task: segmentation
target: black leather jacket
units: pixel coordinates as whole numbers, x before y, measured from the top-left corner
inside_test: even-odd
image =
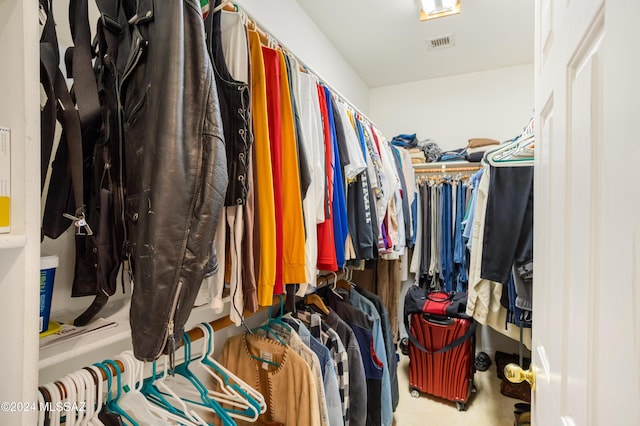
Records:
[[[118,55],[120,73],[119,91],[123,135],[120,153],[123,157],[125,247],[133,269],[133,291],[130,318],[134,352],[137,359],[149,361],[174,348],[181,341],[183,329],[204,276],[212,268],[214,234],[224,201],[228,181],[220,109],[212,67],[205,43],[204,29],[199,3],[195,0],[126,0],[123,4],[127,22],[120,22],[127,35],[122,37]]]

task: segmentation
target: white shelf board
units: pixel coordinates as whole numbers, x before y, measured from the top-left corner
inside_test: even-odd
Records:
[[[15,248],[20,248],[26,246],[26,236],[23,234],[14,234],[8,233],[10,234],[0,234],[0,249]]]
[[[40,370],[59,364],[63,364],[73,358],[80,357],[94,351],[105,349],[117,342],[130,341],[131,333],[129,322],[129,305],[128,301],[117,312],[103,318],[115,321],[117,326],[95,332],[85,336],[79,336],[63,343],[49,347],[41,348],[40,353],[39,366]],[[201,322],[209,322],[229,314],[229,297],[225,297],[224,302],[224,310],[218,314],[214,313],[207,305],[195,307],[192,311],[185,328],[189,330]],[[60,315],[65,319],[73,319],[78,313],[65,312]],[[58,318],[53,314],[52,319]],[[96,362],[102,361],[96,358]]]

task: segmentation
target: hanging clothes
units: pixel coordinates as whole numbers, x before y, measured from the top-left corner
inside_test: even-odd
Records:
[[[305,325],[299,320],[288,314],[281,319],[286,323],[290,325],[298,334],[302,342],[313,351],[318,358],[321,370],[328,415],[329,425],[344,425],[343,408],[342,400],[340,394],[344,392],[344,388],[340,389],[333,358],[329,349],[313,336]],[[346,351],[343,351],[346,359]]]
[[[352,329],[332,310],[323,320],[318,314],[299,309],[293,315],[309,326],[312,335],[320,340],[334,353],[336,347],[343,347],[347,355],[346,362],[342,358],[342,365],[337,364],[337,371],[347,370],[349,374],[343,377],[342,385],[345,408],[345,424],[354,425],[365,425],[367,416],[367,384],[364,366],[359,344]]]
[[[300,98],[298,103],[300,111],[301,128],[307,155],[311,180],[309,189],[303,201],[306,239],[305,247],[306,261],[306,283],[316,288],[318,256],[318,224],[324,221],[325,162],[322,118],[317,93],[317,79],[313,75],[301,72],[295,67],[294,71],[298,74],[299,94]],[[301,286],[299,295],[303,296],[306,292],[306,286]]]
[[[283,207],[282,162],[282,150],[281,91],[280,87],[281,77],[281,72],[279,56],[276,50],[263,46],[262,49],[265,66],[265,70],[267,93],[268,127],[269,133],[272,175],[273,179],[274,206],[276,230],[276,259],[275,268],[276,272],[273,290],[274,295],[283,294],[283,244],[284,240]]]
[[[295,127],[285,59],[281,50],[277,51],[280,67],[280,88],[282,141],[281,159],[282,209],[283,245],[282,272],[281,282],[276,281],[276,286],[283,284],[306,283],[305,256],[305,240],[304,223],[302,209],[302,194],[300,186],[298,151],[295,136]],[[274,294],[282,294],[283,289],[275,288]]]
[[[257,218],[254,230],[254,238],[256,243],[254,247],[254,255],[257,260],[258,303],[263,306],[272,304],[274,286],[276,281],[277,245],[274,181],[271,160],[271,148],[266,87],[266,74],[261,44],[258,32],[249,29],[248,33],[251,56],[252,92],[252,119],[255,142],[254,184],[256,191],[255,217]]]
[[[483,248],[484,231],[487,203],[491,174],[489,169],[485,169],[478,184],[472,234],[473,238],[470,260],[468,293],[466,313],[482,324],[488,325],[495,330],[515,340],[520,340],[520,330],[513,324],[507,323],[507,310],[500,303],[504,286],[499,282],[489,280],[481,278],[482,246]],[[531,347],[531,329],[524,329],[523,342],[527,347]]]
[[[337,131],[334,119],[333,107],[334,103],[331,92],[328,88],[323,87],[327,108],[327,113],[332,149],[334,170],[333,191],[333,214],[334,240],[336,256],[336,260],[338,269],[343,269],[345,262],[345,244],[348,232],[348,222],[346,210],[346,204],[344,192],[344,183],[342,171],[342,167],[338,143]],[[339,132],[344,132],[341,128]]]
[[[320,414],[314,378],[311,371],[305,361],[288,347],[266,338],[251,334],[245,334],[230,337],[225,343],[220,358],[220,363],[245,382],[256,384],[256,389],[265,396],[268,403],[267,412],[260,416],[261,422],[277,422],[283,424],[291,424],[320,425]],[[246,422],[238,422],[239,426],[253,424]]]
[[[325,172],[326,176],[325,197],[325,220],[318,225],[318,269],[330,271],[338,271],[338,262],[336,250],[333,212],[335,168],[336,168],[333,143],[329,121],[328,108],[323,88],[318,85],[317,91],[323,122],[323,129],[325,152]]]

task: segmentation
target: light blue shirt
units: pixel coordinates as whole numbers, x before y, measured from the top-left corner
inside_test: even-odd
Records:
[[[317,355],[320,362],[323,375],[323,382],[329,422],[330,426],[340,425],[344,425],[342,409],[342,404],[339,392],[339,386],[333,360],[329,351],[319,340],[312,336],[310,332],[302,322],[292,317],[285,317],[283,319],[297,329],[296,331],[303,343],[308,347]]]
[[[383,426],[392,426],[393,422],[393,413],[391,391],[391,386],[388,363],[384,338],[382,333],[381,320],[380,316],[374,304],[356,291],[352,290],[350,293],[349,299],[352,306],[361,310],[373,319],[373,327],[372,332],[374,344],[374,350],[378,358],[383,364],[381,407],[381,417]]]

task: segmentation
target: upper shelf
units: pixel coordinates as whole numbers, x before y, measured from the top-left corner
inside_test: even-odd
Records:
[[[65,364],[62,370],[68,369],[66,364],[72,365],[76,363],[69,361],[75,359],[82,360],[83,356],[99,350],[101,356],[106,357],[116,355],[124,346],[131,348],[131,331],[129,323],[129,308],[130,304],[128,301],[120,306],[118,310],[103,318],[109,321],[115,321],[117,325],[93,332],[89,334],[72,338],[62,343],[46,347],[40,349],[39,369],[42,370],[54,366]],[[201,322],[208,322],[229,315],[229,297],[224,298],[225,308],[221,313],[216,314],[206,305],[193,308],[186,325],[186,330]],[[68,312],[61,315],[52,314],[52,319],[68,321],[77,315]],[[93,362],[98,362],[102,359],[94,359]],[[111,354],[110,349],[116,352]]]

